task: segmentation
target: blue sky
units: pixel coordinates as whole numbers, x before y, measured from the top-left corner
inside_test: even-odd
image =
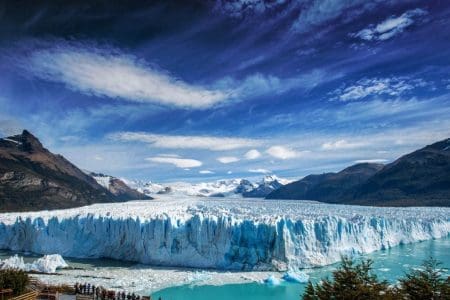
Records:
[[[335,171],[360,161],[389,162],[403,154],[450,135],[450,5],[445,1],[393,1],[287,0],[267,1],[257,0],[211,1],[155,1],[151,3],[102,2],[83,4],[73,1],[62,6],[52,3],[3,3],[0,18],[0,133],[7,136],[25,128],[37,135],[51,151],[62,154],[81,168],[122,177],[160,181],[197,181],[236,177],[253,177],[273,173],[283,177],[296,178],[312,173]]]

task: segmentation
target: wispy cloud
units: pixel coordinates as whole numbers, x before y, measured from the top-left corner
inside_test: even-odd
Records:
[[[225,157],[221,157],[217,158],[218,161],[224,164],[227,164],[237,162],[241,159],[238,158],[233,156],[223,156]]]
[[[214,84],[214,88],[218,90],[224,90],[228,91],[229,96],[235,99],[242,98],[249,98],[270,93],[273,94],[282,94],[294,89],[300,88],[306,90],[314,88],[324,82],[332,80],[342,75],[339,74],[327,74],[324,70],[316,69],[293,77],[281,78],[273,75],[269,75],[258,73],[250,75],[241,80],[237,80],[231,77],[226,77],[218,81]]]
[[[266,150],[266,153],[272,156],[272,157],[284,160],[289,159],[296,158],[307,152],[308,151],[305,151],[299,152],[284,146],[272,146]]]
[[[216,174],[212,171],[208,170],[200,170],[199,173],[200,174],[208,175],[209,174]]]
[[[248,148],[260,145],[262,141],[253,139],[226,137],[204,136],[193,136],[171,135],[161,135],[142,132],[119,132],[121,133],[112,134],[110,137],[115,140],[130,142],[141,142],[150,144],[154,147],[176,149],[205,149],[215,151],[221,151],[238,149],[243,148]]]
[[[382,22],[376,25],[370,25],[369,27],[350,35],[364,40],[369,41],[381,41],[389,39],[400,33],[404,31],[404,29],[412,25],[416,20],[419,17],[427,14],[427,11],[419,8],[413,10],[409,10],[399,16],[392,16],[388,18]]]
[[[321,149],[326,150],[334,150],[349,149],[353,149],[362,147],[367,145],[366,143],[362,142],[350,142],[346,140],[336,140],[338,141],[331,142],[327,142],[322,144]]]
[[[394,96],[398,96],[419,87],[423,87],[428,84],[423,80],[404,77],[391,77],[389,78],[364,78],[349,86],[345,86],[337,89],[331,93],[335,97],[332,99],[337,99],[343,101],[350,101],[359,100],[371,96],[383,95]]]
[[[284,78],[271,74],[255,73],[239,79],[229,76],[218,78],[206,85],[202,84],[189,83],[141,58],[108,45],[101,45],[85,42],[70,42],[63,40],[38,40],[21,44],[10,55],[18,58],[20,68],[25,71],[26,76],[30,75],[43,80],[64,84],[67,88],[87,95],[138,103],[151,103],[166,106],[172,106],[190,109],[204,109],[226,103],[240,101],[270,93],[281,94],[294,89],[310,89],[335,77],[328,75],[324,70],[316,69],[297,76]]]
[[[155,156],[157,157],[150,157],[145,159],[148,161],[158,163],[171,164],[179,168],[191,168],[198,167],[202,166],[202,162],[198,160],[192,159],[183,158],[175,157],[159,156]]]
[[[245,153],[244,157],[249,160],[253,160],[258,158],[261,157],[261,153],[257,150],[256,149],[253,149],[249,150],[249,151]]]
[[[36,50],[30,54],[23,64],[24,68],[36,77],[49,81],[62,83],[71,89],[90,95],[101,96],[135,102],[148,102],[190,108],[203,108],[211,106],[227,99],[226,92],[205,88],[201,86],[190,84],[152,66],[148,63],[129,54],[124,54],[119,50],[79,43],[71,43],[58,41],[55,46],[49,46]]]
[[[273,173],[270,170],[261,168],[257,168],[259,169],[249,169],[248,172],[253,173],[266,174]]]

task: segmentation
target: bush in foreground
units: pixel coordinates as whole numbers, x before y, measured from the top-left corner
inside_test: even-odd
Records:
[[[29,278],[27,273],[23,271],[15,269],[6,269],[4,270],[0,270],[0,289],[12,289],[14,295],[19,295],[24,293],[27,285],[29,282]]]
[[[316,284],[309,282],[303,296],[303,300],[326,300],[330,299],[351,300],[390,300],[394,299],[417,300],[446,300],[450,299],[450,277],[446,278],[442,275],[442,271],[439,267],[439,263],[435,259],[430,259],[424,262],[422,269],[412,271],[403,278],[399,280],[399,286],[390,286],[387,281],[380,281],[374,273],[372,267],[373,261],[369,260],[363,261],[358,264],[348,258],[343,258],[342,262],[338,269],[332,273],[332,280],[327,278]]]

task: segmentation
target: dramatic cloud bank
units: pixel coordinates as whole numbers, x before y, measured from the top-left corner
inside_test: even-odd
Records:
[[[152,134],[143,132],[121,132],[111,136],[112,139],[129,142],[142,142],[151,144],[153,147],[177,149],[205,149],[215,151],[221,151],[252,147],[260,145],[262,141],[252,139],[225,137],[201,136],[185,136]]]
[[[225,92],[205,88],[187,83],[155,68],[131,55],[127,55],[116,50],[78,44],[61,43],[56,46],[37,50],[32,53],[23,65],[31,73],[35,76],[45,80],[62,83],[71,89],[90,95],[102,96],[135,102],[148,102],[188,108],[206,108],[225,100],[227,96]]]

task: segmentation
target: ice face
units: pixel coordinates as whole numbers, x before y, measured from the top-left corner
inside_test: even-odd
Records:
[[[248,199],[211,199],[162,197],[156,200],[109,204],[100,204],[74,209],[25,213],[10,213],[0,214],[0,248],[45,254],[54,253],[72,257],[105,257],[163,266],[175,266],[241,270],[282,270],[325,265],[338,261],[342,255],[352,255],[360,253],[367,253],[401,244],[448,236],[450,232],[450,208],[381,208],[323,204],[301,201],[283,201]]]

